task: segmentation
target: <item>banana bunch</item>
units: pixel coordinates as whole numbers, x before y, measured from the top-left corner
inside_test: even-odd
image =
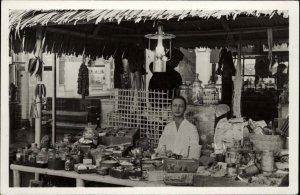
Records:
[[[36,88],[35,89],[35,98],[40,97],[46,97],[46,89],[44,84],[37,84]]]
[[[30,59],[27,66],[24,68],[26,68],[25,71],[31,74],[30,75],[30,76],[35,75],[36,77],[41,76],[42,72],[42,68],[43,68],[42,64],[43,64],[42,60],[38,57],[34,57]]]

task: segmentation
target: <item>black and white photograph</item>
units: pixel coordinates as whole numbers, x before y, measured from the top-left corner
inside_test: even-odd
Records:
[[[299,125],[299,3],[295,1],[1,1],[1,194],[213,194],[298,194]]]

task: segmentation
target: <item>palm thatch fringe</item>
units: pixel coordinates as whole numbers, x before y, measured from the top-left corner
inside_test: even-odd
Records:
[[[59,24],[64,24],[71,23],[75,25],[79,22],[91,22],[96,24],[103,21],[114,22],[120,23],[121,21],[132,20],[135,22],[139,22],[145,20],[165,20],[176,19],[181,20],[187,17],[196,17],[205,19],[214,18],[220,19],[223,16],[227,18],[235,18],[241,15],[252,16],[254,17],[267,16],[271,18],[275,15],[280,15],[285,18],[289,17],[288,11],[284,10],[11,10],[9,16],[9,26],[10,30],[16,29],[17,30],[21,30],[27,27],[30,27],[38,25],[46,25],[50,23]]]

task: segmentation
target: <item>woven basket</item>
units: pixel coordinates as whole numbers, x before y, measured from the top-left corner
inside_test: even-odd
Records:
[[[263,135],[253,134],[249,134],[249,137],[251,141],[253,144],[255,150],[260,151],[267,151],[280,152],[283,148],[284,144],[284,140],[281,136],[277,135]]]

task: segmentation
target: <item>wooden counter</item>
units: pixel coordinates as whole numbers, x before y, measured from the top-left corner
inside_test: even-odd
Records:
[[[20,187],[20,172],[27,172],[57,176],[63,177],[72,178],[76,179],[76,186],[79,187],[84,187],[84,181],[91,181],[105,183],[120,185],[124,186],[141,187],[166,187],[166,186],[163,181],[158,182],[140,181],[134,181],[127,179],[120,179],[109,176],[103,176],[96,174],[78,174],[78,173],[74,171],[54,170],[44,168],[40,168],[11,164],[9,168],[13,170],[13,183],[14,187]]]

